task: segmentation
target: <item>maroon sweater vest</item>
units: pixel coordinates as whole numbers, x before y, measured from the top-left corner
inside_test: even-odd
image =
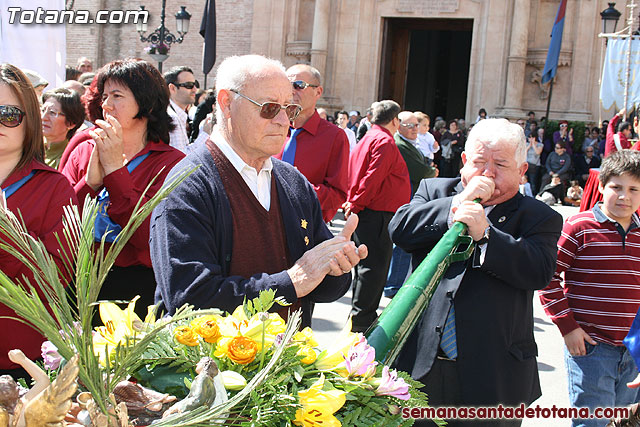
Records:
[[[274,175],[271,179],[271,189],[270,210],[266,211],[254,195],[240,174],[222,152],[216,144],[208,140],[207,146],[212,155],[225,189],[231,207],[233,223],[233,244],[231,258],[230,275],[239,276],[247,278],[259,273],[273,274],[288,269],[291,265],[285,236],[285,232]],[[298,302],[277,312],[286,320],[289,309],[295,310],[300,306]]]

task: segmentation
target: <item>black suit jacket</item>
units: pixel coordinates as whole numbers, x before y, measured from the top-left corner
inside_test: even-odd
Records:
[[[492,225],[483,264],[479,264],[479,249],[469,261],[452,264],[439,285],[428,307],[399,356],[397,364],[400,369],[410,372],[414,379],[423,378],[429,371],[436,356],[442,330],[452,301],[455,307],[458,353],[457,366],[461,384],[462,403],[472,405],[494,405],[500,403],[508,405],[529,404],[541,395],[536,361],[537,349],[533,333],[533,291],[548,286],[556,267],[557,242],[562,228],[562,217],[546,205],[532,198],[517,193],[513,198],[494,207],[488,216]],[[418,265],[448,229],[447,221],[453,196],[463,190],[460,179],[435,178],[423,180],[412,201],[398,210],[388,227],[393,241],[404,250],[412,253],[414,267]]]

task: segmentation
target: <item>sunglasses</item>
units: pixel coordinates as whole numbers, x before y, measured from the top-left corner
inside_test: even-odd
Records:
[[[0,105],[0,124],[10,128],[16,127],[20,125],[25,116],[25,113],[17,107],[8,105]]]
[[[175,83],[173,84],[177,87],[183,87],[189,90],[193,89],[194,87],[196,88],[200,88],[199,83],[197,80],[194,82]]]
[[[302,90],[307,88],[308,87],[316,88],[320,86],[318,85],[313,85],[301,80],[297,80],[292,82],[293,88],[297,90]]]
[[[401,123],[400,125],[408,129],[418,128],[419,124],[413,124],[411,123],[407,124]]]
[[[241,97],[260,107],[260,115],[262,118],[270,120],[277,116],[281,109],[284,109],[287,116],[290,121],[295,120],[301,111],[302,107],[296,104],[290,104],[282,105],[278,103],[274,102],[268,102],[260,103],[233,89],[230,89],[231,92],[235,93]]]

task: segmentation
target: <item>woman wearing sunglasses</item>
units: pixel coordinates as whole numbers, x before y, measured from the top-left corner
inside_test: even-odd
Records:
[[[143,204],[158,191],[171,168],[184,157],[183,153],[169,145],[169,132],[172,126],[167,110],[169,102],[169,92],[162,77],[155,67],[143,60],[129,59],[114,61],[104,66],[97,75],[96,96],[86,108],[91,109],[99,102],[95,129],[89,131],[92,139],[79,144],[71,154],[62,172],[73,185],[79,200],[84,200],[87,195],[98,199],[105,211],[96,220],[96,242],[105,237],[108,242],[113,242],[121,229],[129,220],[136,205],[152,180],[153,184],[144,195]],[[153,304],[155,282],[149,252],[149,218],[132,236],[117,259],[104,284],[99,297],[108,300],[129,300],[138,295],[142,296],[137,305],[139,314],[146,314],[146,307]]]
[[[0,184],[3,196],[0,200],[13,213],[20,216],[30,235],[42,241],[56,261],[61,266],[60,248],[56,235],[63,239],[62,230],[63,206],[77,203],[75,193],[64,176],[44,164],[44,149],[40,111],[40,105],[33,87],[25,75],[17,68],[8,64],[0,64]],[[40,357],[40,346],[45,339],[28,326],[20,322],[8,319],[7,316],[15,316],[14,312],[0,303],[0,374],[10,374],[16,377],[29,377],[20,367],[9,360],[7,351],[19,347],[31,360]],[[23,282],[22,276],[30,277],[30,282],[34,284],[30,270],[6,251],[0,249],[0,270],[15,282]],[[0,242],[11,244],[1,234]]]
[[[70,139],[84,122],[85,115],[83,106],[80,100],[80,96],[74,91],[64,88],[60,88],[44,93],[41,117],[42,118],[43,134],[45,138],[45,160],[46,164],[57,169],[61,157]]]

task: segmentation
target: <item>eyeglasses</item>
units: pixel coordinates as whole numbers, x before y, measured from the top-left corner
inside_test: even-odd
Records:
[[[235,93],[241,97],[247,100],[260,107],[260,115],[262,118],[270,120],[277,116],[281,109],[284,109],[287,116],[290,121],[294,121],[302,110],[302,106],[295,104],[290,104],[282,105],[278,103],[274,102],[268,102],[260,103],[244,95],[233,89],[230,89],[230,91]]]
[[[306,87],[311,87],[316,88],[320,86],[318,85],[313,85],[306,82],[302,80],[297,80],[292,82],[293,88],[297,90],[302,90],[308,88]]]
[[[418,128],[419,124],[407,123],[401,123],[400,126],[402,126],[408,129]]]
[[[16,127],[20,125],[25,116],[25,113],[17,107],[8,105],[0,105],[0,123],[7,127],[12,128]]]
[[[566,148],[558,146],[557,146],[556,145],[555,150],[562,150]]]
[[[189,90],[193,89],[194,87],[196,88],[200,88],[199,83],[197,80],[194,82],[174,83],[173,84],[177,87],[183,87]]]
[[[48,115],[51,119],[55,119],[59,117],[60,116],[64,116],[65,114],[61,112],[56,111],[48,107],[43,106],[41,109],[42,114],[44,114]]]
[[[567,127],[567,124],[561,124],[558,126],[562,128]]]

